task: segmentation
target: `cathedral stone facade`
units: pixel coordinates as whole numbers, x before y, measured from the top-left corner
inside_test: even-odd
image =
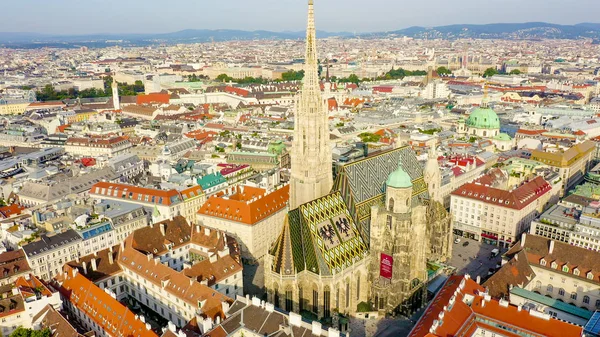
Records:
[[[374,205],[371,210],[371,221],[369,282],[371,286],[370,300],[374,309],[383,312],[392,312],[408,315],[425,305],[427,298],[427,282],[429,281],[428,262],[448,260],[451,253],[451,235],[450,220],[446,211],[437,200],[416,196],[412,179],[400,165],[395,172],[391,173],[386,182],[385,202],[381,205]],[[425,176],[434,179],[428,171],[433,169],[431,159],[425,167]],[[433,188],[440,181],[429,180],[429,187]]]
[[[386,312],[407,312],[424,304],[428,279],[427,262],[446,260],[450,255],[452,230],[447,212],[436,199],[436,193],[427,189],[426,176],[430,187],[441,185],[437,160],[428,162],[424,170],[410,147],[403,147],[373,155],[337,168],[336,181],[332,180],[332,162],[326,106],[321,96],[317,68],[316,43],[313,13],[313,0],[309,0],[309,15],[307,31],[305,73],[302,90],[298,99],[291,155],[290,205],[280,235],[265,258],[265,285],[269,301],[288,311],[311,313],[319,318],[334,316],[334,312],[352,315],[361,303]],[[387,266],[391,275],[381,278],[380,261],[382,254],[393,258]],[[405,305],[407,310],[397,310]]]

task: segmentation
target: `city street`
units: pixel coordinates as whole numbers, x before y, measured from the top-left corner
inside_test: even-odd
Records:
[[[264,300],[265,293],[264,282],[264,268],[263,264],[257,265],[259,264],[244,264],[243,275],[244,280],[243,282],[244,290],[244,294],[248,294],[251,296],[256,296]]]
[[[469,274],[474,280],[478,276],[480,276],[482,280],[486,278],[490,268],[496,268],[497,264],[501,263],[501,255],[507,251],[496,246],[486,244],[472,240],[461,238],[461,240],[458,244],[453,243],[453,253],[449,265],[456,267],[456,274]],[[496,257],[490,258],[492,250],[497,248],[501,251]],[[470,243],[466,246],[462,246],[466,242]]]

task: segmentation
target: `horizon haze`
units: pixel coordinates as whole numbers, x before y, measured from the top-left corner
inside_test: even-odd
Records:
[[[175,6],[154,0],[141,1],[93,0],[83,2],[76,0],[55,0],[50,7],[46,1],[38,0],[9,1],[3,5],[3,11],[12,15],[5,16],[0,23],[0,32],[23,33],[33,33],[49,35],[130,34],[147,34],[168,33],[191,29],[267,30],[276,32],[299,31],[305,27],[305,11],[307,0],[256,0],[252,2],[215,2],[208,5],[192,0],[180,0]],[[576,5],[557,0],[493,0],[482,2],[475,0],[454,0],[450,6],[446,0],[433,0],[415,3],[395,2],[387,0],[373,0],[368,3],[356,0],[316,0],[315,4],[317,29],[330,32],[364,33],[399,30],[413,26],[431,27],[458,24],[487,24],[498,23],[543,22],[566,25],[598,21],[596,13],[600,12],[600,0],[575,0]]]

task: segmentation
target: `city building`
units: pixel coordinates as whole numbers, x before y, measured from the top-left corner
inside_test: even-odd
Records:
[[[121,300],[127,299],[163,317],[176,326],[181,328],[192,322],[198,325],[201,333],[207,332],[226,317],[225,313],[233,302],[230,297],[235,297],[243,294],[243,281],[238,244],[233,238],[220,231],[205,227],[189,225],[183,217],[180,216],[136,230],[122,243],[99,252],[70,261],[64,268],[64,273],[56,277],[56,281],[78,279],[93,290],[98,289],[109,294],[110,299]],[[73,311],[78,299],[67,298],[70,303],[66,306]],[[85,312],[78,315],[84,318]]]
[[[425,312],[408,335],[409,337],[478,336],[496,336],[501,337],[524,336],[542,336],[547,337],[580,336],[582,332],[582,327],[552,317],[548,314],[524,307],[520,305],[515,305],[506,300],[493,298],[486,292],[485,288],[477,283],[467,275],[463,276],[457,275],[449,278],[427,308]]]
[[[318,321],[306,322],[299,313],[292,312],[286,313],[276,310],[273,304],[262,301],[256,297],[251,298],[247,297],[237,297],[235,301],[226,313],[227,318],[213,329],[205,334],[206,337],[261,336],[310,336],[333,337],[340,337],[340,332],[334,328],[327,329]]]
[[[65,151],[73,156],[88,157],[96,157],[104,155],[110,157],[112,157],[127,151],[132,147],[132,144],[125,138],[118,136],[103,139],[101,138],[88,138],[72,137],[68,139],[65,144]]]
[[[153,189],[124,184],[103,182],[98,182],[90,189],[90,196],[95,199],[108,200],[119,202],[123,201],[134,204],[152,208],[152,221],[156,222],[171,218],[175,216],[182,215],[189,219],[194,219],[197,212],[205,200],[205,195],[200,186],[193,186],[179,191],[174,189],[166,190]]]
[[[600,276],[597,256],[597,252],[539,236],[523,233],[519,242],[514,245],[503,257],[503,266],[482,285],[489,289],[490,296],[498,298],[509,298],[517,287],[572,306],[585,309],[591,312],[600,308]],[[573,310],[557,308],[553,308],[546,303],[526,294],[516,293],[516,297],[526,298],[528,303],[538,303],[535,305],[544,308],[554,316],[561,316],[565,319],[564,313],[569,313],[571,321],[574,316],[585,319],[581,314]]]
[[[465,184],[451,193],[451,210],[454,234],[460,236],[504,247],[508,247],[517,240],[521,233],[529,230],[531,222],[549,205],[550,197],[560,191],[553,191],[553,186],[542,177],[538,176],[531,180],[523,182],[515,188],[505,186],[501,188],[495,183],[499,180],[491,173],[473,182]],[[499,176],[505,176],[501,172]]]
[[[566,150],[556,149],[553,152],[552,149],[538,150],[532,150],[530,159],[538,161],[551,167],[558,171],[564,183],[563,191],[561,195],[565,195],[568,191],[583,180],[586,173],[589,168],[590,162],[595,154],[596,146],[593,141],[588,140],[575,145]]]
[[[289,196],[289,184],[269,192],[265,189],[248,186],[237,186],[228,188],[209,197],[199,210],[197,216],[198,223],[226,232],[234,236],[240,245],[242,258],[252,261],[261,261],[277,238],[286,213]]]

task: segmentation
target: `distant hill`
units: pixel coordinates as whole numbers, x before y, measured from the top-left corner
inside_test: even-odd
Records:
[[[11,46],[19,46],[27,48],[39,46],[68,46],[75,47],[84,45],[91,46],[95,46],[116,44],[127,45],[145,45],[159,43],[193,43],[215,41],[248,40],[283,39],[302,39],[306,36],[304,31],[294,32],[276,32],[260,30],[256,31],[233,30],[227,29],[209,30],[203,29],[199,30],[193,29],[189,29],[170,33],[144,34],[99,34],[77,35],[53,35],[36,33],[16,32],[0,32],[0,45]],[[323,38],[335,36],[344,37],[354,36],[352,33],[344,32],[335,33],[322,31],[317,31],[317,37]]]
[[[475,25],[471,24],[462,24],[432,27],[420,27],[416,26],[395,31],[366,34],[362,36],[369,37],[406,36],[415,38],[440,39],[476,38],[485,39],[572,39],[589,38],[596,39],[600,38],[600,24],[596,23],[582,23],[574,25],[563,25],[540,22],[529,22],[527,23],[502,23]]]
[[[77,47],[82,45],[97,47],[116,44],[125,45],[147,45],[159,43],[190,43],[214,41],[278,39],[304,39],[305,31],[287,32],[277,32],[261,30],[251,31],[224,29],[213,30],[201,29],[189,29],[170,33],[144,34],[99,34],[77,35],[51,35],[47,34],[19,32],[15,33],[5,32],[0,32],[0,46],[32,48],[45,46]],[[397,36],[407,36],[415,38],[440,39],[475,38],[494,39],[570,39],[591,38],[600,41],[600,23],[583,23],[572,25],[562,25],[540,22],[531,22],[527,23],[501,23],[477,25],[469,24],[462,24],[434,27],[422,27],[416,26],[394,31],[358,34],[363,38],[381,38]],[[335,36],[345,38],[354,37],[355,34],[347,32],[333,32],[317,31],[317,36],[322,38]]]

